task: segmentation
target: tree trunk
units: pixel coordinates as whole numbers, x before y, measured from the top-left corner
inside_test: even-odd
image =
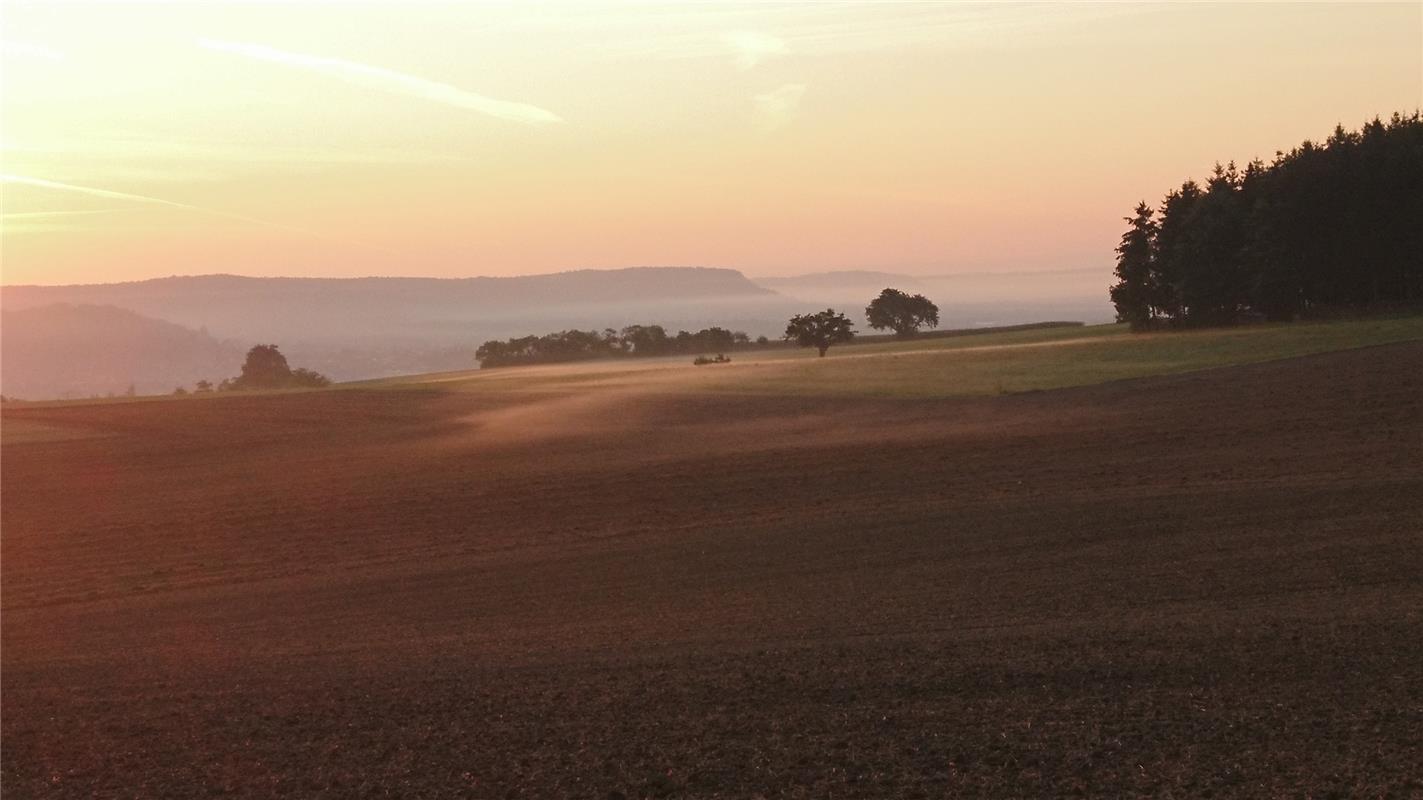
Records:
[[[818,346],[819,353],[819,357],[824,357],[828,349],[828,345],[826,346]]]

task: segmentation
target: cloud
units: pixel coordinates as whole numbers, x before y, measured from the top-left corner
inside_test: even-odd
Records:
[[[528,104],[498,100],[463,90],[451,85],[433,81],[375,66],[333,58],[284,51],[262,45],[203,39],[198,44],[208,49],[304,69],[338,78],[357,85],[414,97],[486,114],[497,118],[533,125],[563,123],[562,118],[550,111]]]
[[[784,84],[775,90],[754,96],[753,101],[762,125],[767,130],[778,129],[789,123],[797,115],[801,101],[807,88],[805,84]]]
[[[248,216],[145,195],[141,195],[12,174],[0,174],[0,182],[68,192],[115,200],[121,200],[176,208],[304,235],[349,246],[366,247],[356,243],[331,238],[309,230]]]
[[[294,144],[287,142],[245,142],[175,138],[134,134],[97,136],[81,133],[71,138],[51,138],[40,141],[0,142],[0,159],[15,171],[27,172],[21,165],[32,161],[46,165],[43,170],[49,180],[101,183],[189,183],[228,180],[275,167],[286,173],[307,173],[352,166],[478,163],[476,159],[456,154],[406,148],[351,148]]]
[[[117,213],[120,209],[92,209],[90,210],[73,210],[30,212],[0,213],[0,220],[44,220],[56,218],[79,216],[87,216]]]
[[[56,138],[34,143],[0,142],[0,151],[21,155],[34,154],[57,155],[72,158],[101,158],[106,160],[141,158],[150,160],[294,164],[425,164],[475,160],[467,156],[401,147],[355,149],[282,143],[187,139],[133,133],[102,136],[85,135],[75,138]]]
[[[632,15],[584,14],[569,22],[569,14],[547,15],[546,26],[576,24],[588,31],[589,47],[623,58],[701,59],[726,57],[730,46],[737,66],[747,69],[784,54],[813,57],[914,48],[945,50],[1017,49],[1052,42],[1061,36],[1091,31],[1102,20],[1123,16],[1156,13],[1164,5],[1152,3],[994,2],[882,2],[876,3],[802,2],[798,3],[683,4],[655,17],[655,28]],[[720,36],[707,36],[706,30],[734,31]],[[774,30],[775,36],[756,32]]]
[[[35,59],[40,59],[57,62],[65,60],[66,56],[63,52],[42,45],[14,40],[0,41],[0,54],[7,56],[17,56]]]
[[[752,69],[764,60],[789,53],[789,49],[785,41],[778,37],[758,31],[737,31],[722,35],[722,41],[731,48],[734,54],[734,64],[743,71]]]
[[[92,224],[82,222],[83,218],[106,216],[120,213],[120,209],[92,209],[90,210],[76,210],[0,213],[0,235],[7,236],[32,233],[50,233],[88,230],[92,228]]]
[[[254,222],[265,225],[278,225],[262,220],[154,197],[66,183],[12,174],[0,174],[0,183],[8,183],[84,194],[97,197],[168,206]]]

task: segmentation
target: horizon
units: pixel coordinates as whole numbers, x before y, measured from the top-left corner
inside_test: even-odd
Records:
[[[835,275],[882,275],[888,278],[907,278],[917,280],[939,280],[982,277],[1007,278],[1016,276],[1079,273],[1101,273],[1105,277],[1110,277],[1110,270],[1084,267],[1013,270],[997,272],[984,271],[905,273],[884,269],[853,269],[812,271],[781,275],[751,274],[737,268],[706,265],[635,265],[623,267],[582,267],[513,275],[481,274],[466,275],[372,274],[326,276],[298,275],[264,275],[217,272],[158,275],[122,280],[75,283],[0,283],[0,288],[55,288],[140,283],[178,279],[231,278],[253,280],[308,280],[331,281],[388,280],[432,280],[436,281],[499,280],[546,277],[589,272],[622,272],[644,270],[706,270],[735,272],[752,283],[763,281],[785,281]]]
[[[1124,215],[1221,162],[1244,162],[1423,104],[1423,7],[1416,4],[1231,6],[978,4],[671,7],[608,4],[538,9],[430,5],[154,6],[14,3],[5,6],[1,285],[74,285],[211,273],[265,277],[507,277],[652,264],[706,264],[762,279],[858,269],[927,276],[1109,269]],[[1190,58],[1207,41],[1211,57]]]

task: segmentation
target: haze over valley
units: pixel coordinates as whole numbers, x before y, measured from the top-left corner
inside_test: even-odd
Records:
[[[850,309],[864,329],[863,307],[887,285],[926,292],[941,299],[943,328],[970,328],[1058,320],[1105,322],[1113,315],[1103,289],[1111,277],[1103,270],[918,277],[882,272],[848,272],[753,280],[730,269],[666,267],[576,271],[526,277],[434,278],[257,278],[222,275],[162,278],[115,284],[0,287],[0,342],[6,367],[0,374],[0,391],[10,398],[41,399],[125,393],[160,394],[202,379],[214,382],[235,373],[248,346],[277,342],[290,357],[339,381],[473,368],[475,347],[482,341],[574,328],[597,330],[658,323],[673,332],[718,326],[779,340],[789,315],[830,305]],[[149,334],[139,339],[127,333],[141,318],[149,322]],[[85,370],[86,364],[103,364],[103,369]]]

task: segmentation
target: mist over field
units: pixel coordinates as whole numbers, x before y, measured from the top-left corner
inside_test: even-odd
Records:
[[[1423,799],[1423,3],[929,2],[577,2],[0,0],[0,790],[5,798],[458,798],[469,800],[930,800],[940,798]]]
[[[1390,790],[1406,786],[1420,753],[1413,705],[1423,662],[1411,620],[1420,600],[1417,529],[1423,485],[1416,458],[1423,415],[1423,317],[1137,335],[1112,324],[848,345],[830,358],[783,347],[700,368],[680,359],[620,359],[407,377],[335,390],[59,404],[5,404],[3,426],[5,793],[84,798],[134,786],[143,794],[347,794],[368,783],[428,795],[602,797],[848,796],[1032,795],[1049,786],[1126,795],[1277,795],[1299,784]]]
[[[941,305],[944,328],[967,328],[1020,324],[1043,320],[1110,321],[1111,310],[1102,288],[1110,277],[1100,270],[917,277],[891,273],[849,272],[751,280],[734,269],[668,267],[578,271],[516,278],[423,279],[419,278],[254,278],[224,275],[164,278],[117,284],[0,287],[0,343],[7,366],[0,374],[0,393],[30,400],[126,392],[163,393],[203,378],[215,382],[236,372],[244,349],[258,343],[277,342],[290,357],[339,381],[474,368],[474,349],[481,341],[576,328],[593,330],[656,323],[674,332],[718,326],[779,340],[789,315],[832,305],[847,309],[865,330],[864,306],[888,285],[930,293]],[[141,338],[125,331],[145,320],[150,330]],[[48,333],[64,328],[62,338]]]

